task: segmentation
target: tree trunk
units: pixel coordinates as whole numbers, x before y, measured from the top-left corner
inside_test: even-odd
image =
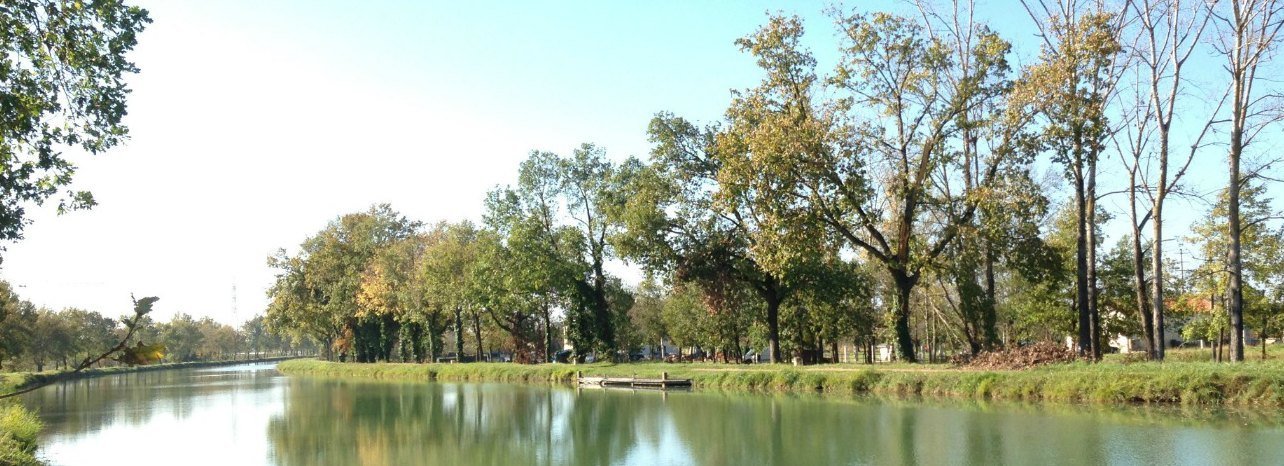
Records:
[[[616,358],[617,350],[612,320],[605,290],[606,280],[600,255],[595,255],[593,266],[593,281],[594,303],[593,308],[596,338],[609,353],[613,362]]]
[[[780,298],[773,293],[767,293],[766,298],[767,309],[768,339],[770,354],[770,362],[774,364],[782,362],[780,358],[779,331],[779,316]]]
[[[1225,333],[1226,333],[1225,329],[1219,329],[1218,336],[1217,362],[1225,361],[1223,356],[1225,345]]]
[[[1087,238],[1087,278],[1088,303],[1091,325],[1091,343],[1093,360],[1100,360],[1103,352],[1102,341],[1103,326],[1098,305],[1098,296],[1096,271],[1097,259],[1096,211],[1095,207],[1096,197],[1096,177],[1097,167],[1096,156],[1091,156],[1088,161],[1088,179],[1086,192],[1087,208],[1086,224]]]
[[[428,353],[429,361],[435,363],[440,356],[441,346],[441,334],[444,330],[439,328],[439,322],[435,319],[430,319],[427,325],[427,339],[426,344]]]
[[[990,242],[985,241],[985,301],[982,307],[982,320],[984,339],[984,346],[986,350],[993,350],[1000,345],[997,324],[995,269],[994,265],[995,261],[993,246]]]
[[[542,315],[543,323],[545,332],[544,339],[545,354],[544,363],[553,362],[555,356],[553,340],[553,330],[551,326],[551,313],[549,303],[546,295],[543,300]]]
[[[1243,305],[1241,245],[1242,230],[1239,211],[1240,197],[1240,161],[1242,133],[1242,127],[1237,125],[1232,131],[1230,154],[1230,178],[1228,186],[1228,219],[1230,246],[1227,256],[1228,267],[1230,272],[1227,292],[1229,301],[1227,307],[1230,323],[1230,360],[1236,362],[1244,360],[1242,311]],[[1236,111],[1240,113],[1239,103],[1236,101]]]
[[[1165,124],[1160,126],[1160,149],[1159,178],[1152,208],[1152,220],[1153,237],[1151,267],[1151,326],[1150,330],[1153,334],[1152,359],[1161,361],[1165,358],[1166,339],[1164,331],[1165,322],[1163,282],[1164,284],[1163,257],[1163,205],[1167,194],[1168,134],[1168,128]]]
[[[481,362],[485,361],[485,354],[482,337],[479,312],[475,311],[473,313],[473,331],[476,343],[477,353],[476,362]]]
[[[1267,334],[1267,317],[1263,315],[1262,322],[1261,331],[1259,335],[1259,341],[1261,348],[1262,359],[1264,362],[1267,358],[1267,354],[1266,341],[1265,335]]]
[[[742,363],[745,352],[741,340],[742,334],[740,326],[734,324],[735,321],[733,319],[734,340],[736,359],[737,363]]]
[[[1155,332],[1150,307],[1148,303],[1149,291],[1146,285],[1144,255],[1140,236],[1142,227],[1139,223],[1137,208],[1137,188],[1136,173],[1135,168],[1130,173],[1129,201],[1130,205],[1129,211],[1131,220],[1132,232],[1132,262],[1134,269],[1134,286],[1136,303],[1142,327],[1142,337],[1145,350],[1148,359],[1158,359],[1155,347]]]
[[[917,363],[914,345],[910,331],[910,298],[912,290],[917,281],[917,277],[912,277],[900,270],[891,270],[898,290],[897,308],[894,325],[898,352],[903,361],[911,363]]]
[[[1077,312],[1078,354],[1082,357],[1086,357],[1092,354],[1091,329],[1091,322],[1088,289],[1088,243],[1087,204],[1081,176],[1075,180],[1076,226],[1076,295],[1075,303]]]
[[[455,340],[456,357],[455,361],[458,363],[463,363],[464,351],[464,335],[462,315],[462,311],[461,307],[456,306],[454,311],[455,323]]]

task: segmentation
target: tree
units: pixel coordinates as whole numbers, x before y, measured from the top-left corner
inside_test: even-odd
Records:
[[[1241,162],[1246,150],[1265,127],[1279,121],[1284,115],[1271,105],[1277,105],[1279,95],[1261,95],[1261,86],[1268,83],[1265,77],[1258,77],[1258,66],[1270,58],[1277,45],[1280,31],[1284,26],[1284,0],[1239,0],[1224,2],[1214,6],[1212,14],[1219,36],[1215,40],[1216,52],[1225,57],[1230,87],[1229,99],[1230,107],[1228,141],[1229,182],[1227,186],[1228,252],[1227,262],[1229,273],[1227,310],[1230,322],[1230,358],[1234,361],[1244,361],[1243,286],[1243,261],[1241,257],[1243,230],[1240,212],[1240,192],[1246,180],[1241,171]]]
[[[430,302],[423,269],[427,249],[441,240],[442,231],[435,230],[426,234],[415,232],[404,238],[396,240],[378,251],[362,274],[357,300],[359,317],[372,317],[378,319],[391,319],[400,326],[399,340],[402,360],[422,362],[426,358],[435,360],[440,349],[440,341],[444,326],[441,307]]]
[[[545,301],[542,306],[547,317],[551,304],[564,305],[566,336],[579,359],[594,350],[602,350],[614,356],[617,349],[614,325],[628,309],[615,307],[611,297],[621,290],[612,288],[612,278],[604,269],[606,261],[614,257],[615,252],[608,239],[616,235],[621,227],[610,219],[609,212],[619,209],[623,201],[620,186],[627,184],[624,177],[628,174],[606,159],[604,151],[590,144],[583,144],[567,159],[549,152],[534,152],[520,166],[517,186],[495,190],[488,196],[486,222],[505,238]],[[550,328],[551,320],[546,317],[544,328]],[[545,346],[552,346],[550,336]]]
[[[671,275],[676,281],[699,290],[718,302],[718,295],[742,285],[753,290],[762,302],[771,362],[781,362],[779,317],[781,307],[786,304],[799,285],[799,260],[782,261],[772,269],[764,264],[766,249],[760,246],[762,218],[753,209],[754,193],[746,191],[730,192],[735,187],[725,185],[721,179],[724,165],[745,152],[723,152],[727,143],[718,140],[730,137],[717,126],[699,128],[684,119],[662,112],[651,120],[648,132],[653,147],[650,164],[626,163],[622,169],[630,171],[624,206],[612,213],[624,229],[611,240],[623,256],[638,261],[652,274]],[[742,312],[749,308],[724,308],[723,313]]]
[[[815,242],[821,234],[836,236],[887,270],[896,287],[894,325],[897,348],[903,360],[917,361],[910,329],[910,294],[927,269],[937,266],[964,226],[971,224],[983,195],[999,193],[993,187],[1006,166],[1023,163],[1015,147],[1024,118],[1008,114],[1002,101],[1008,88],[1006,56],[1010,45],[981,25],[967,25],[971,42],[961,47],[950,42],[960,36],[933,34],[930,25],[887,13],[836,15],[845,40],[839,70],[826,80],[841,97],[825,102],[816,102],[814,60],[798,43],[803,31],[797,19],[775,18],[755,35],[739,43],[757,57],[767,76],[762,85],[734,101],[730,116],[742,152],[750,155],[729,166],[720,180],[756,197],[755,209],[773,219],[762,231],[787,231],[793,236],[775,244]],[[980,174],[977,183],[959,189],[939,180],[960,179],[965,168]],[[993,118],[975,121],[962,118],[969,112],[984,108]],[[963,123],[985,144],[977,146],[963,139]],[[797,247],[781,247],[778,256],[803,250]],[[968,68],[960,65],[960,53],[970,56]]]
[[[385,203],[363,212],[344,215],[331,222],[326,228],[304,241],[297,255],[290,256],[283,249],[269,259],[269,265],[279,270],[275,282],[268,292],[271,299],[266,317],[271,328],[301,332],[311,337],[321,344],[327,358],[333,358],[336,349],[343,360],[350,350],[357,361],[366,362],[390,359],[398,328],[390,315],[358,315],[357,298],[361,289],[361,278],[379,251],[398,241],[408,238],[420,228],[420,223],[406,219]]]
[[[19,297],[8,282],[0,281],[0,369],[5,361],[15,359],[29,351],[35,351],[37,345],[32,344],[38,336],[34,328],[37,315],[35,306]]]
[[[245,338],[245,344],[247,348],[251,353],[252,358],[260,358],[264,350],[272,346],[270,342],[271,338],[267,330],[263,315],[257,315],[242,324],[240,331]]]
[[[654,345],[655,351],[660,352],[659,356],[664,357],[665,341],[671,337],[663,319],[663,313],[665,298],[665,291],[653,276],[647,276],[638,286],[634,293],[635,300],[633,305],[628,312],[630,326],[636,330],[637,338],[649,346]]]
[[[485,282],[499,289],[491,289],[492,296],[506,295],[510,305],[518,307],[530,305],[543,339],[541,351],[543,362],[552,362],[555,351],[554,341],[556,330],[552,311],[567,302],[576,273],[573,259],[577,253],[574,249],[578,244],[573,238],[574,232],[556,226],[556,180],[553,173],[544,171],[548,166],[528,161],[521,167],[518,188],[495,190],[487,196],[485,220],[488,230],[493,231],[497,244],[493,244],[482,272],[500,275]]]
[[[45,0],[13,0],[0,7],[0,37],[4,37],[0,59],[0,107],[4,115],[0,123],[0,240],[20,239],[28,220],[25,209],[31,205],[39,205],[71,184],[76,167],[62,152],[73,147],[97,155],[119,144],[129,134],[122,120],[126,113],[127,76],[139,70],[126,57],[136,44],[137,36],[150,21],[147,11],[118,0],[105,0],[86,3]],[[89,191],[67,191],[59,203],[59,212],[92,207],[95,203]]]
[[[118,362],[130,365],[155,363],[164,357],[165,349],[163,345],[157,344],[147,345],[141,342],[129,347],[128,343],[134,335],[141,320],[152,311],[152,306],[160,298],[152,297],[146,297],[141,299],[134,299],[134,305],[133,314],[122,318],[126,331],[116,344],[98,354],[90,353],[80,362],[71,368],[70,374],[78,373],[114,355],[118,356],[113,359]],[[56,382],[56,379],[51,378],[10,393],[0,394],[0,399],[9,398],[33,391]]]
[[[708,313],[702,304],[699,292],[693,287],[677,284],[670,292],[664,301],[661,313],[661,319],[668,330],[673,342],[678,348],[678,356],[682,357],[683,347],[700,347],[704,338],[711,333],[705,327],[710,319],[706,318]]]
[[[65,367],[67,358],[69,358],[72,351],[72,333],[62,315],[46,308],[42,308],[37,311],[32,331],[32,341],[38,341],[42,344],[35,345],[27,352],[38,372],[44,371],[46,364],[56,365],[62,363],[61,367]]]
[[[1121,68],[1116,61],[1122,50],[1118,40],[1120,15],[1106,11],[1101,4],[1085,8],[1078,0],[1062,0],[1053,5],[1041,0],[1028,2],[1023,0],[1023,4],[1038,26],[1043,41],[1040,61],[1026,70],[1017,91],[1017,99],[1045,117],[1041,143],[1051,151],[1054,160],[1064,166],[1073,187],[1078,226],[1076,245],[1076,308],[1078,315],[1079,354],[1096,358],[1101,356],[1101,318],[1097,308],[1096,267],[1097,236],[1093,227],[1099,222],[1096,216],[1096,181],[1098,161],[1113,130],[1105,109],[1114,94]]]
[[[174,315],[169,321],[159,326],[159,338],[165,343],[171,361],[180,362],[195,361],[201,356],[201,352],[206,336],[197,321],[189,314],[180,312]]]
[[[485,224],[497,234],[509,254],[508,277],[511,281],[507,292],[516,293],[515,300],[530,300],[537,309],[543,336],[543,361],[552,361],[555,351],[553,310],[559,307],[566,308],[574,292],[573,284],[579,272],[575,258],[580,254],[574,230],[558,225],[560,208],[559,196],[560,185],[555,154],[533,153],[519,168],[519,178],[516,187],[497,189],[488,194],[486,202]]]
[[[1170,176],[1170,156],[1172,152],[1172,125],[1178,112],[1185,108],[1177,103],[1183,100],[1184,70],[1187,62],[1197,48],[1212,17],[1205,3],[1196,1],[1183,4],[1182,0],[1144,0],[1129,2],[1141,40],[1131,53],[1140,67],[1138,87],[1145,89],[1132,112],[1140,120],[1126,126],[1136,137],[1130,139],[1133,159],[1130,167],[1130,204],[1133,228],[1133,252],[1135,274],[1148,354],[1152,359],[1163,360],[1165,352],[1163,331],[1165,327],[1163,210],[1167,196],[1175,190],[1194,158],[1218,111],[1214,110],[1200,132],[1194,138],[1184,160],[1173,166],[1177,170]],[[1152,239],[1150,249],[1151,271],[1150,290],[1145,289],[1140,233],[1148,217],[1152,227]],[[1154,131],[1153,179],[1142,174],[1142,156],[1148,149],[1148,131]],[[1143,183],[1149,199],[1149,212],[1139,218],[1136,210],[1138,185]]]
[[[74,308],[70,308],[62,311],[69,324],[73,338],[72,343],[73,352],[72,356],[78,359],[87,359],[108,349],[116,342],[117,338],[114,331],[118,322],[97,312]]]
[[[626,174],[605,158],[605,151],[590,144],[582,144],[570,157],[559,161],[559,170],[566,213],[572,220],[584,246],[581,260],[586,267],[582,277],[576,281],[579,302],[572,305],[573,310],[587,309],[590,313],[572,312],[570,321],[572,332],[581,333],[581,341],[591,341],[594,346],[614,356],[618,347],[615,336],[614,317],[627,309],[612,305],[611,294],[620,287],[611,288],[609,275],[604,270],[605,261],[615,256],[609,240],[621,227],[610,219],[608,212],[618,208],[624,201],[620,187],[627,182],[622,175]]]
[[[1102,311],[1103,332],[1109,335],[1141,335],[1145,341],[1147,334],[1142,321],[1137,319],[1125,318],[1141,307],[1138,303],[1137,285],[1134,281],[1137,275],[1134,268],[1137,264],[1132,255],[1133,249],[1130,239],[1122,239],[1106,253],[1099,267],[1098,277],[1100,282],[1099,298]],[[1144,345],[1148,348],[1151,346],[1143,341]],[[1127,347],[1119,350],[1128,351]]]
[[[1243,361],[1242,345],[1240,359],[1236,359],[1236,331],[1242,332],[1243,320],[1238,331],[1235,327],[1235,320],[1229,309],[1233,304],[1234,269],[1231,261],[1235,259],[1243,260],[1241,290],[1252,287],[1257,297],[1257,306],[1248,312],[1264,330],[1268,329],[1270,320],[1274,318],[1273,307],[1266,300],[1270,293],[1278,293],[1283,268],[1280,257],[1281,246],[1284,242],[1284,230],[1271,224],[1282,216],[1272,209],[1270,199],[1265,196],[1265,185],[1249,182],[1241,189],[1236,223],[1240,225],[1240,254],[1231,255],[1233,240],[1232,222],[1226,217],[1231,205],[1229,189],[1224,189],[1204,220],[1192,226],[1193,236],[1189,239],[1197,245],[1206,260],[1197,272],[1201,288],[1205,291],[1205,295],[1223,300],[1227,309],[1227,322],[1230,335],[1230,357],[1232,361]]]
[[[1008,342],[1048,341],[1060,343],[1063,337],[1075,331],[1077,320],[1075,301],[1076,287],[1070,275],[1075,269],[1075,250],[1078,234],[1078,215],[1074,205],[1063,205],[1050,219],[1043,241],[1047,248],[1048,255],[1045,260],[1034,263],[1040,269],[1035,273],[1011,273],[1000,276],[1006,293],[999,306],[1000,320],[1007,322]],[[1099,217],[1105,218],[1105,212],[1098,212]]]
[[[456,356],[461,363],[464,357],[464,339],[468,323],[464,316],[471,316],[473,322],[477,361],[481,361],[483,348],[478,320],[479,313],[483,312],[475,291],[474,270],[477,264],[477,231],[473,224],[466,221],[455,224],[442,224],[437,227],[440,232],[440,240],[428,246],[425,252],[421,271],[429,301],[434,305],[453,312],[454,322]]]

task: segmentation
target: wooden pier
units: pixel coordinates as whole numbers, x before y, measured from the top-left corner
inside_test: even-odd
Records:
[[[613,377],[586,377],[577,371],[578,384],[582,386],[588,386],[610,388],[634,388],[664,390],[672,388],[691,388],[691,381],[687,379],[673,379],[668,377],[667,373],[662,373],[661,378]]]

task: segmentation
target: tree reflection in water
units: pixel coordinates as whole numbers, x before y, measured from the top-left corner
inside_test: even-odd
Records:
[[[1275,411],[1225,412],[1206,408],[1091,408],[1063,405],[1016,405],[712,393],[581,390],[559,386],[402,382],[283,377],[273,371],[245,367],[223,371],[170,371],[113,376],[69,382],[37,391],[23,399],[47,421],[43,444],[56,464],[102,464],[106,459],[152,464],[176,459],[203,464],[478,464],[591,465],[624,464],[918,464],[1211,463],[1252,463],[1284,456],[1283,418]],[[149,438],[149,446],[141,449],[122,439]]]

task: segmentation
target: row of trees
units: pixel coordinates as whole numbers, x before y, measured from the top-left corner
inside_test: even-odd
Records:
[[[112,318],[95,311],[72,308],[56,311],[38,307],[19,297],[8,283],[0,281],[0,369],[23,370],[69,369],[86,360],[100,355],[118,344],[128,333],[125,323],[130,317]],[[254,354],[282,354],[314,351],[307,343],[300,345],[267,332],[263,317],[257,317],[236,328],[207,318],[197,319],[180,312],[167,322],[155,322],[148,316],[139,317],[127,346],[161,344],[167,362],[229,360],[248,357]]]
[[[1258,73],[1277,45],[1284,1],[1249,0],[1231,2],[1030,0],[1023,2],[1042,39],[1036,61],[1014,71],[1011,44],[975,16],[971,3],[915,4],[915,15],[831,10],[840,38],[837,63],[826,73],[803,42],[804,26],[799,18],[778,16],[736,44],[756,60],[764,76],[760,84],[734,93],[724,120],[703,125],[665,112],[650,121],[651,159],[614,161],[587,144],[564,156],[536,151],[521,165],[517,184],[488,194],[484,223],[421,225],[384,206],[338,218],[291,255],[283,250],[269,261],[279,272],[268,315],[272,328],[310,337],[341,358],[373,360],[438,358],[444,337],[452,340],[457,358],[470,338],[479,358],[498,344],[524,360],[551,358],[559,332],[581,357],[597,350],[613,356],[642,344],[671,340],[726,356],[764,347],[774,362],[784,355],[837,354],[837,342],[854,342],[869,355],[875,342],[892,341],[902,361],[989,348],[1074,334],[1079,352],[1092,358],[1110,350],[1103,334],[1140,334],[1148,356],[1162,360],[1169,333],[1191,319],[1213,323],[1211,309],[1222,309],[1231,359],[1242,360],[1245,313],[1264,312],[1256,326],[1265,333],[1282,299],[1274,244],[1280,236],[1263,184],[1269,165],[1246,150],[1279,119],[1274,91]],[[1197,157],[1228,157],[1229,181],[1207,218],[1188,238],[1200,253],[1194,273],[1165,253],[1164,206],[1169,196],[1195,194],[1182,181]],[[613,259],[639,265],[648,279],[631,291],[605,269]],[[1115,217],[1128,222],[1129,236],[1102,257],[1102,226]],[[1201,88],[1183,71],[1192,59],[1223,63],[1224,74],[1207,73]],[[1125,198],[1122,211],[1109,212],[1100,201]],[[1127,177],[1097,178],[1113,169]],[[1047,167],[1065,176],[1038,176]]]

